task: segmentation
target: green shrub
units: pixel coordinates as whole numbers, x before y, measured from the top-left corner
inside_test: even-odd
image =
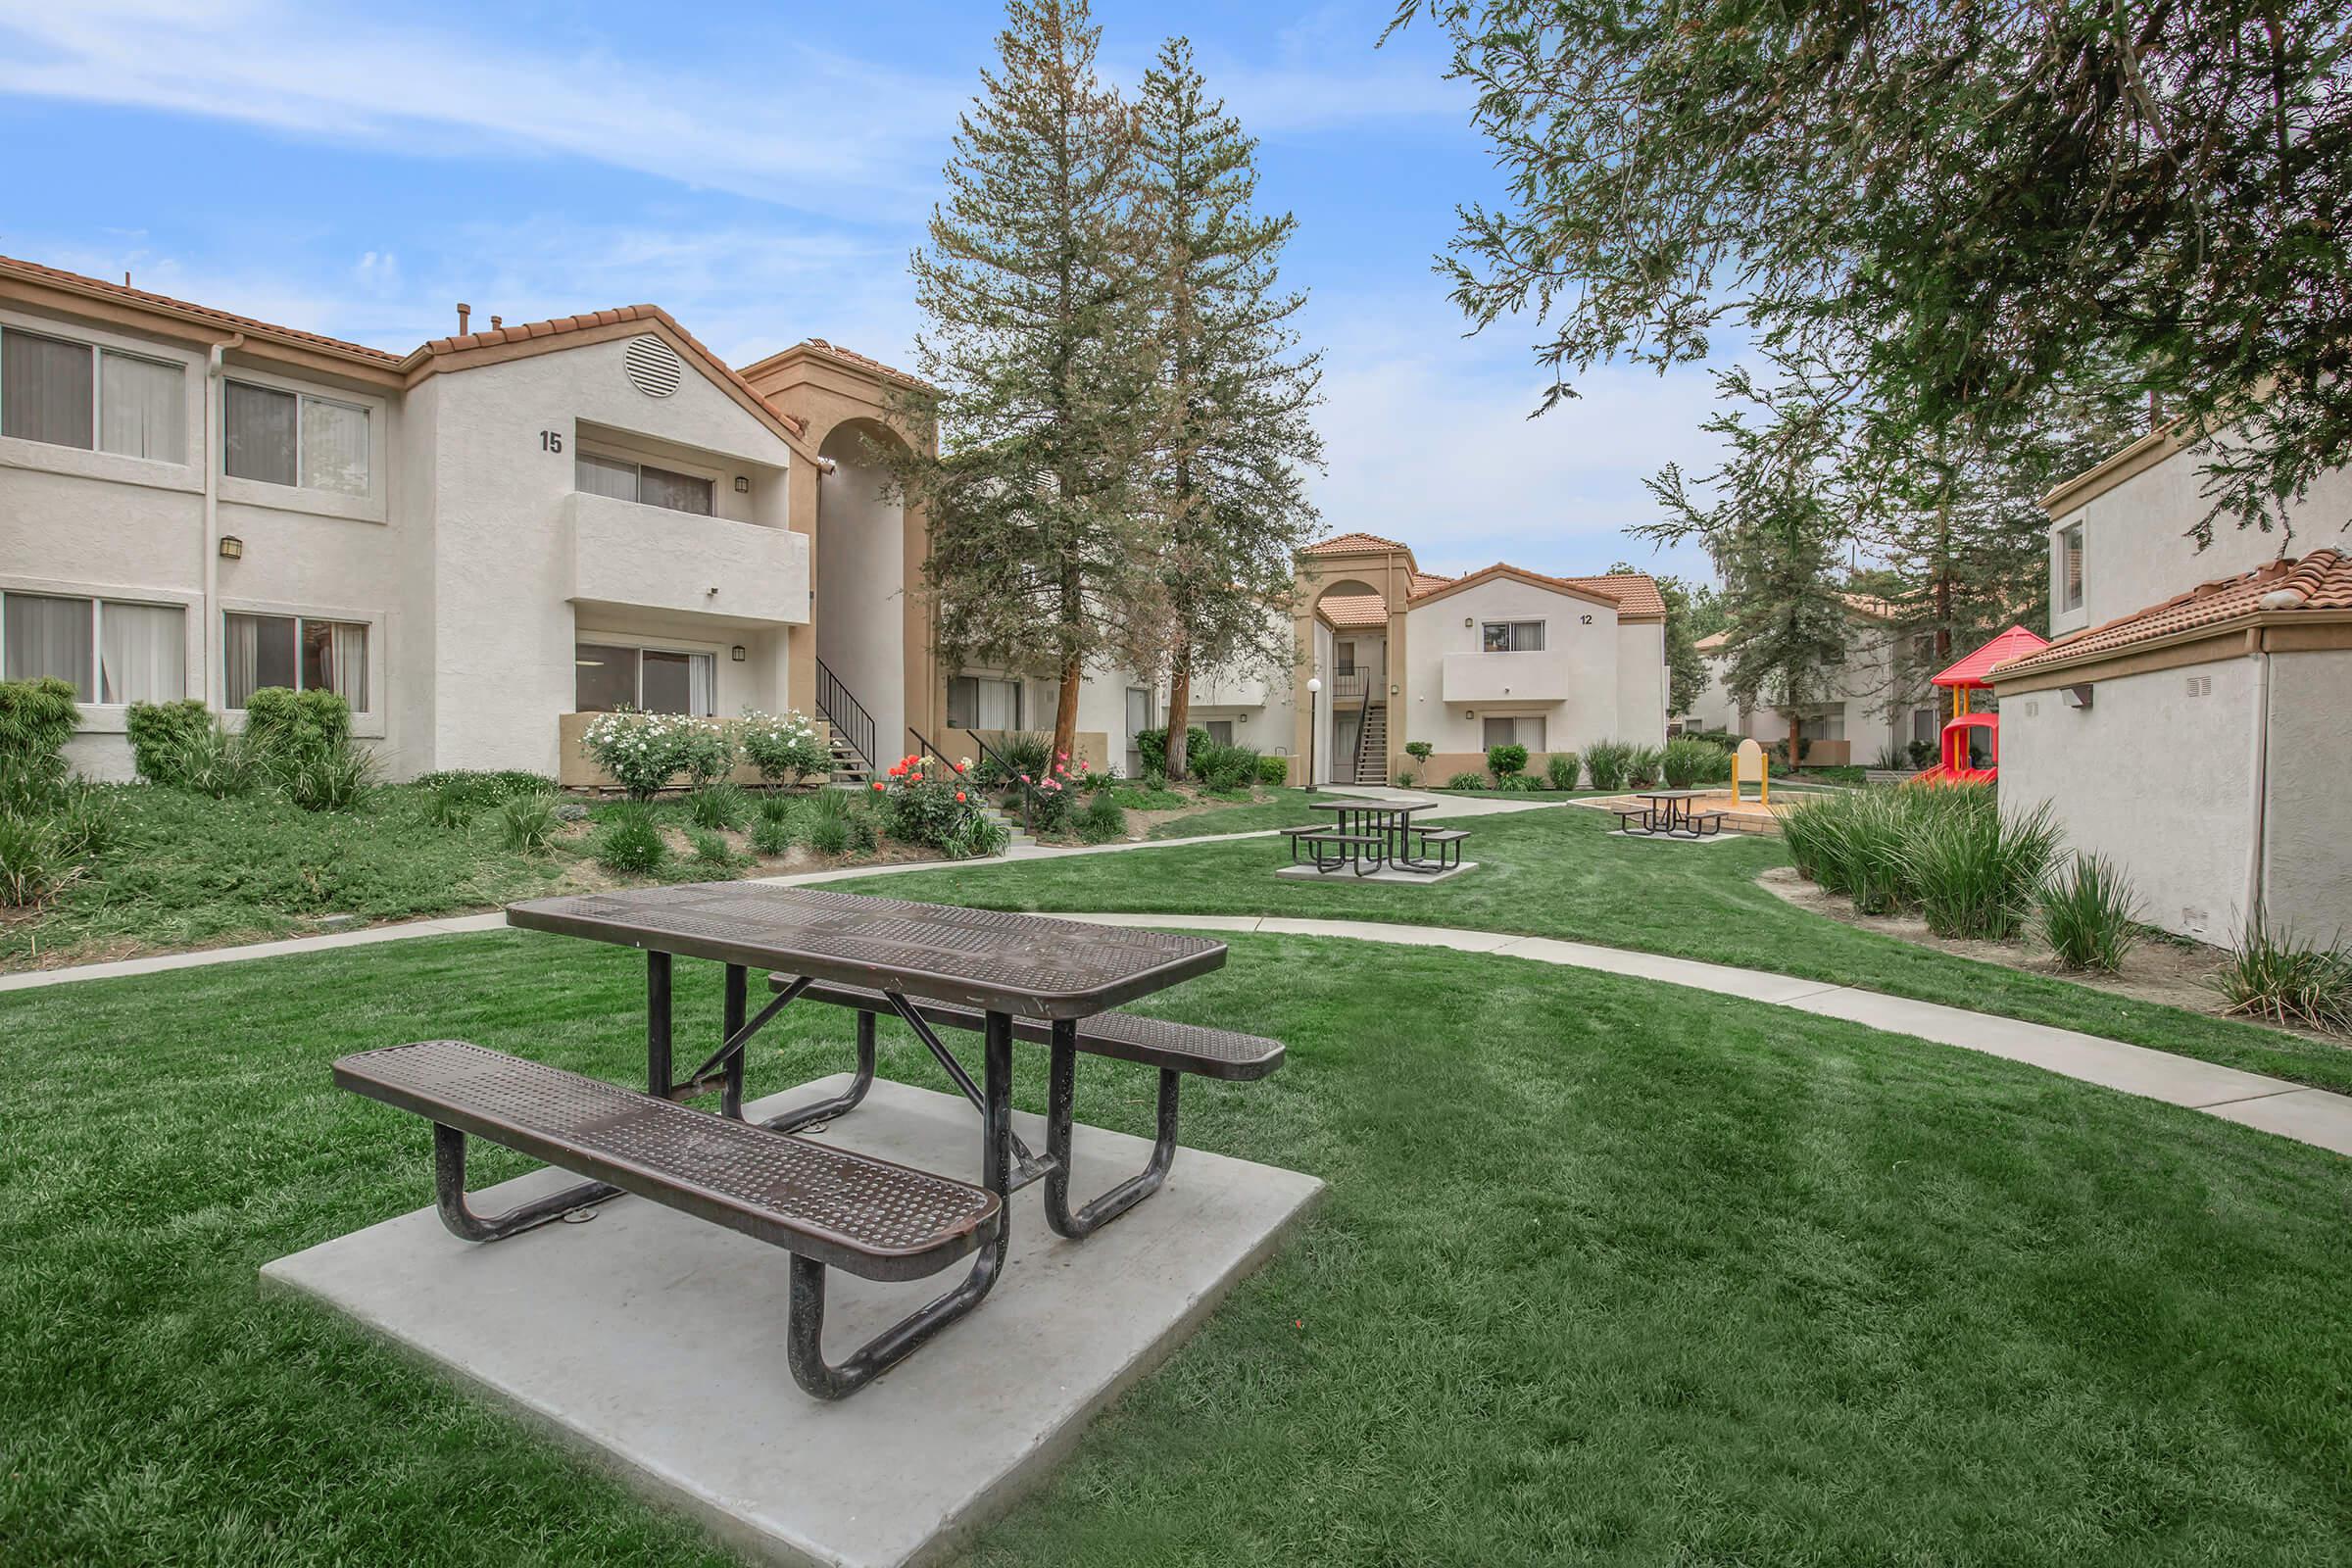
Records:
[[[1908,761],[1906,750],[1901,744],[1891,741],[1882,746],[1872,765],[1876,769],[1882,771],[1907,771]]]
[[[1654,746],[1638,746],[1630,752],[1626,760],[1626,775],[1629,785],[1636,789],[1653,789],[1659,781],[1662,764],[1662,749]]]
[[[1408,768],[1399,770],[1396,774],[1394,781],[1397,788],[1411,788],[1415,784],[1417,776],[1413,770]]]
[[[166,703],[132,703],[126,714],[126,730],[138,774],[154,784],[174,787],[185,786],[175,766],[192,739],[213,728],[216,721],[204,702],[195,698]]]
[[[1685,737],[1679,737],[1668,742],[1660,755],[1659,770],[1667,786],[1674,789],[1690,789],[1704,782],[1711,782],[1716,760],[1723,756],[1721,749],[1710,743]]]
[[[1140,782],[1144,789],[1154,794],[1167,792],[1167,778],[1163,768],[1155,767],[1147,767],[1142,774]]]
[[[859,797],[847,790],[830,789],[817,791],[806,800],[800,814],[801,835],[811,849],[823,854],[837,856],[857,852],[870,852],[879,845],[879,826],[873,810]]]
[[[60,845],[51,823],[45,818],[0,809],[0,906],[37,908],[77,872],[77,867]]]
[[[1529,760],[1528,748],[1512,742],[1490,747],[1486,755],[1488,768],[1498,781],[1522,773]]]
[[[1002,820],[975,812],[959,819],[941,848],[952,858],[960,859],[990,857],[1002,853],[1009,842],[1010,830]],[[1107,800],[1107,797],[1098,796],[1096,800]]]
[[[685,796],[684,805],[687,816],[698,827],[708,830],[727,829],[738,826],[745,818],[749,809],[748,798],[740,786],[724,779],[699,785]]]
[[[1195,779],[1211,793],[1224,793],[1248,788],[1258,776],[1261,760],[1256,750],[1244,746],[1211,742],[1200,747],[1187,763]]]
[[[1053,759],[1052,736],[1037,732],[1004,732],[989,737],[987,749],[974,771],[978,782],[985,788],[1016,787],[1024,774],[1031,784],[1050,775]]]
[[[780,857],[789,851],[793,842],[793,827],[788,818],[771,818],[763,814],[754,825],[750,836],[753,849],[761,856]]]
[[[304,760],[342,749],[351,738],[351,711],[346,699],[331,690],[316,689],[298,692],[282,687],[266,687],[252,693],[245,706],[247,735],[270,756],[285,759],[289,768]]]
[[[220,801],[247,796],[269,781],[269,760],[261,744],[244,732],[232,732],[216,720],[204,728],[174,737],[169,742],[170,758],[162,764],[177,778],[179,787]]]
[[[756,711],[746,713],[734,728],[743,756],[771,786],[793,785],[810,777],[829,776],[833,760],[813,722],[795,710],[776,715]]]
[[[448,829],[463,828],[470,818],[472,807],[463,787],[451,781],[445,781],[431,787],[427,794],[424,809],[427,820],[437,827]]]
[[[514,795],[498,808],[498,822],[502,843],[511,852],[534,855],[544,853],[552,847],[560,825],[553,799],[549,794],[530,793]]]
[[[77,861],[106,853],[123,840],[128,828],[128,803],[122,798],[127,792],[73,781],[62,789],[49,813],[49,827],[62,853],[71,860]]]
[[[1076,829],[1082,839],[1091,844],[1100,844],[1123,839],[1127,836],[1128,826],[1125,813],[1109,794],[1095,794],[1089,798],[1085,807],[1076,815]]]
[[[1625,787],[1629,765],[1636,750],[1631,744],[1615,741],[1603,741],[1588,746],[1584,760],[1593,788],[1602,791],[1616,791]]]
[[[1859,765],[1838,764],[1818,765],[1807,770],[1807,776],[1829,782],[1850,787],[1864,785],[1867,781],[1867,769]]]
[[[1448,778],[1446,788],[1453,790],[1484,790],[1489,783],[1486,775],[1474,772],[1458,772]]]
[[[280,788],[289,802],[308,811],[347,811],[367,803],[378,780],[379,769],[370,752],[345,741],[327,744],[325,749],[311,753],[271,757]]]
[[[1498,792],[1515,793],[1535,793],[1545,787],[1535,775],[1523,772],[1504,775],[1496,779],[1494,786]]]
[[[600,864],[617,873],[644,875],[656,871],[666,858],[667,851],[650,808],[639,802],[617,804],[607,811],[604,829],[597,843],[596,858]]]
[[[1145,770],[1166,774],[1168,730],[1164,726],[1138,731],[1133,739]],[[1213,743],[1207,731],[1198,725],[1188,725],[1186,730],[1188,770],[1196,768],[1199,755]]]
[[[756,817],[759,822],[789,823],[798,813],[799,804],[796,798],[788,795],[771,793],[759,796],[756,805]]]
[[[48,807],[64,784],[69,770],[62,752],[80,724],[75,688],[63,680],[46,678],[0,682],[0,810],[13,810],[28,815]]]
[[[738,863],[734,850],[718,832],[699,830],[689,835],[694,859],[699,865],[717,870],[732,870]]]
[[[437,793],[445,792],[470,810],[500,806],[510,799],[532,795],[554,796],[561,789],[557,780],[546,775],[515,769],[490,770],[452,769],[438,770],[419,775],[414,782]]]
[[[729,725],[690,720],[677,730],[675,744],[678,766],[687,776],[691,786],[699,789],[725,777],[735,766],[737,752],[735,736]]]
[[[1554,752],[1547,759],[1545,765],[1545,780],[1553,790],[1571,791],[1577,788],[1581,765],[1578,756],[1572,752]]]
[[[1925,769],[1936,765],[1940,756],[1938,744],[1928,741],[1912,741],[1906,749],[1910,766],[1914,769]]]
[[[1411,757],[1420,767],[1425,769],[1434,754],[1434,744],[1426,741],[1408,740],[1403,749],[1407,756]]]
[[[1288,785],[1290,769],[1288,757],[1279,756],[1260,756],[1258,763],[1258,782],[1269,787],[1284,787]]]
[[[2046,805],[2022,815],[2004,816],[1987,799],[1985,809],[1937,813],[1922,820],[1906,840],[1903,851],[1920,906],[1931,930],[1944,937],[2003,940],[2016,935],[2033,909],[2059,851],[2060,837]]]
[[[580,751],[623,788],[634,802],[648,802],[685,767],[691,741],[687,732],[700,727],[695,720],[680,715],[645,713],[625,710],[597,715],[581,734]]]
[[[2226,964],[2211,981],[2233,1013],[2257,1017],[2276,1024],[2342,1034],[2352,1032],[2352,953],[2341,940],[2325,949],[2289,930],[2272,931],[2259,908],[2241,933]]]
[[[2037,928],[2064,967],[2117,973],[2125,956],[2137,941],[2137,900],[2121,870],[2104,857],[2077,854],[2067,871],[2052,878],[2038,893]]]

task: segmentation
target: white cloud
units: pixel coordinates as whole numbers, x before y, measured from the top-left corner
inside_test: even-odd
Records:
[[[1716,460],[1715,443],[1697,429],[1712,402],[1712,384],[1702,371],[1688,368],[1662,378],[1644,369],[1606,367],[1578,380],[1582,397],[1533,420],[1543,385],[1522,347],[1533,334],[1502,323],[1477,339],[1461,339],[1459,322],[1416,300],[1319,299],[1316,314],[1330,324],[1323,408],[1318,415],[1330,472],[1317,486],[1317,502],[1332,531],[1361,530],[1408,542],[1423,567],[1452,573],[1502,561],[1557,574],[1598,573],[1617,561],[1695,578],[1713,575],[1702,551],[1686,547],[1658,553],[1624,530],[1659,515],[1642,481],[1671,462],[1701,473]]]

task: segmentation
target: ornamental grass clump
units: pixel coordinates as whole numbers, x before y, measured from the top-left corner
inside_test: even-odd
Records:
[[[604,867],[620,874],[643,875],[658,870],[666,858],[667,850],[649,806],[630,801],[613,806],[606,812],[604,829],[597,842],[596,858]]]
[[[721,780],[701,785],[688,793],[684,800],[686,813],[695,826],[707,830],[732,829],[746,818],[750,808],[748,797],[741,787],[729,781]]]
[[[2116,973],[2138,937],[2136,897],[2120,868],[2102,856],[2077,854],[2066,870],[2052,877],[2037,895],[2036,928],[2062,965],[2070,969]]]
[[[1637,749],[1628,743],[1616,741],[1602,741],[1589,746],[1584,759],[1593,789],[1614,792],[1625,786],[1629,767]]]
[[[793,843],[793,828],[788,818],[772,818],[762,815],[753,826],[750,836],[751,847],[760,855],[778,858],[788,853]]]
[[[721,834],[713,831],[698,830],[689,836],[694,858],[698,865],[714,870],[732,870],[739,863],[736,854]]]
[[[1662,749],[1650,746],[1640,746],[1633,749],[1627,758],[1626,774],[1629,784],[1636,789],[1649,789],[1657,786],[1662,764]]]
[[[1978,789],[1983,805],[1925,814],[1906,837],[1901,850],[1915,897],[1931,930],[1943,937],[2004,940],[2015,936],[2024,925],[2059,853],[2060,836],[2046,805],[2025,813],[2003,816],[1987,790]]]
[[[502,843],[511,852],[533,855],[543,854],[552,847],[560,825],[553,799],[548,794],[517,794],[507,800],[498,809],[497,822]]]
[[[1088,844],[1102,844],[1127,837],[1128,827],[1125,812],[1106,791],[1091,794],[1084,808],[1077,814],[1076,827],[1079,836]]]
[[[1571,791],[1577,788],[1581,764],[1578,756],[1572,752],[1555,752],[1548,757],[1545,766],[1546,781],[1554,791]]]
[[[1711,743],[1685,737],[1678,737],[1668,742],[1661,753],[1659,767],[1667,787],[1675,789],[1689,789],[1713,780],[1716,760],[1723,756],[1721,749]]]
[[[2273,930],[2259,909],[2247,924],[2226,963],[2211,982],[2232,1011],[2276,1024],[2352,1035],[2352,954],[2341,937],[2325,949],[2289,928]]]
[[[80,719],[75,687],[62,680],[45,678],[0,682],[0,809],[26,814],[45,808],[63,787],[69,773],[63,749],[78,727]]]
[[[50,820],[0,808],[0,907],[37,908],[77,873],[78,867],[65,852]]]

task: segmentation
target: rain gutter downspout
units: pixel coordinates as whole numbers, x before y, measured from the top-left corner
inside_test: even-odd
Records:
[[[2246,895],[2243,919],[2244,932],[2251,933],[2264,906],[2267,818],[2267,765],[2271,693],[2271,655],[2267,649],[2263,629],[2258,626],[2249,631],[2250,650],[2256,662],[2257,690],[2255,695],[2251,769],[2251,815]]]
[[[205,388],[206,446],[202,461],[204,466],[202,572],[204,627],[202,638],[202,662],[207,706],[224,704],[225,691],[217,677],[222,626],[218,604],[219,580],[219,478],[223,441],[224,416],[220,391],[224,352],[244,347],[247,338],[241,332],[212,345],[208,355]]]

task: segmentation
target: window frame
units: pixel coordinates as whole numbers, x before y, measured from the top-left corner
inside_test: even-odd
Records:
[[[2084,609],[2087,583],[2086,516],[2079,516],[2055,529],[2053,601],[2058,613],[2072,613]]]
[[[648,639],[638,635],[605,632],[584,628],[574,628],[575,671],[572,712],[608,710],[581,709],[577,706],[578,694],[576,662],[579,648],[586,647],[626,650],[634,656],[633,710],[644,712],[644,657],[647,653],[665,654],[690,659],[698,657],[711,660],[711,713],[681,715],[715,718],[719,705],[717,689],[722,650],[716,645],[700,645]]]
[[[79,446],[9,434],[4,438],[47,451],[83,453],[103,458],[166,468],[187,468],[187,363],[165,355],[117,347],[101,340],[21,325],[10,319],[0,318],[0,341],[12,335],[81,349],[89,359],[88,444]],[[110,357],[173,371],[179,379],[179,444],[183,455],[176,460],[117,451],[103,445],[105,360]],[[0,381],[0,433],[5,429],[5,384]]]
[[[947,727],[970,734],[1025,732],[1028,726],[1027,680],[1019,676],[962,671],[948,676]],[[985,682],[1010,686],[1013,690],[1014,721],[1008,728],[993,731],[975,726],[955,723],[954,716],[956,684],[960,681]],[[977,718],[978,693],[975,688],[971,716]]]
[[[1507,654],[1547,651],[1547,620],[1543,618],[1486,619],[1482,617],[1480,626],[1481,652],[1491,654]],[[1536,641],[1532,647],[1520,646],[1519,639],[1521,629],[1535,627]],[[1507,646],[1495,647],[1491,635],[1498,628],[1504,631]]]
[[[26,679],[39,677],[10,675],[5,666],[6,600],[9,596],[82,601],[88,609],[88,647],[93,696],[75,699],[85,717],[84,727],[109,731],[121,729],[120,722],[92,725],[85,722],[93,710],[109,716],[123,715],[132,702],[150,701],[169,702],[188,698],[188,673],[195,665],[188,653],[187,630],[190,615],[200,608],[190,599],[174,595],[144,595],[135,590],[126,592],[12,578],[0,578],[0,679]],[[181,689],[177,694],[109,703],[102,700],[104,689],[104,607],[110,603],[129,608],[177,610],[181,613],[182,662]]]
[[[673,461],[652,461],[602,443],[580,442],[574,456],[574,493],[593,495],[609,500],[624,499],[582,489],[578,482],[578,465],[587,460],[631,469],[635,478],[634,493],[626,503],[688,516],[719,517],[720,487],[717,474],[675,466]],[[644,473],[650,467],[673,478],[699,482],[707,488],[709,507],[700,513],[644,500]]]
[[[296,692],[312,689],[303,684],[303,659],[306,628],[310,624],[362,626],[366,634],[367,708],[353,706],[354,734],[380,735],[382,661],[382,618],[349,612],[308,610],[225,601],[220,612],[220,652],[216,702],[221,713],[242,715],[246,710],[227,702],[227,620],[232,614],[261,619],[289,619],[294,622],[293,666]]]
[[[1531,756],[1548,753],[1548,718],[1546,714],[1535,712],[1520,712],[1500,713],[1487,712],[1480,717],[1482,754],[1495,745],[1513,744],[1526,746]],[[1512,739],[1502,742],[1490,742],[1485,739],[1487,725],[1499,722],[1510,724]],[[1537,743],[1520,740],[1520,726],[1530,723],[1540,726],[1543,732]]]
[[[346,396],[340,397],[247,374],[222,375],[218,460],[222,479],[262,487],[270,492],[337,498],[347,503],[368,503],[378,495],[380,406]],[[228,469],[229,420],[227,416],[228,388],[233,386],[294,398],[292,484],[232,472]],[[359,413],[367,422],[368,487],[358,491],[304,483],[305,406],[314,402]]]

